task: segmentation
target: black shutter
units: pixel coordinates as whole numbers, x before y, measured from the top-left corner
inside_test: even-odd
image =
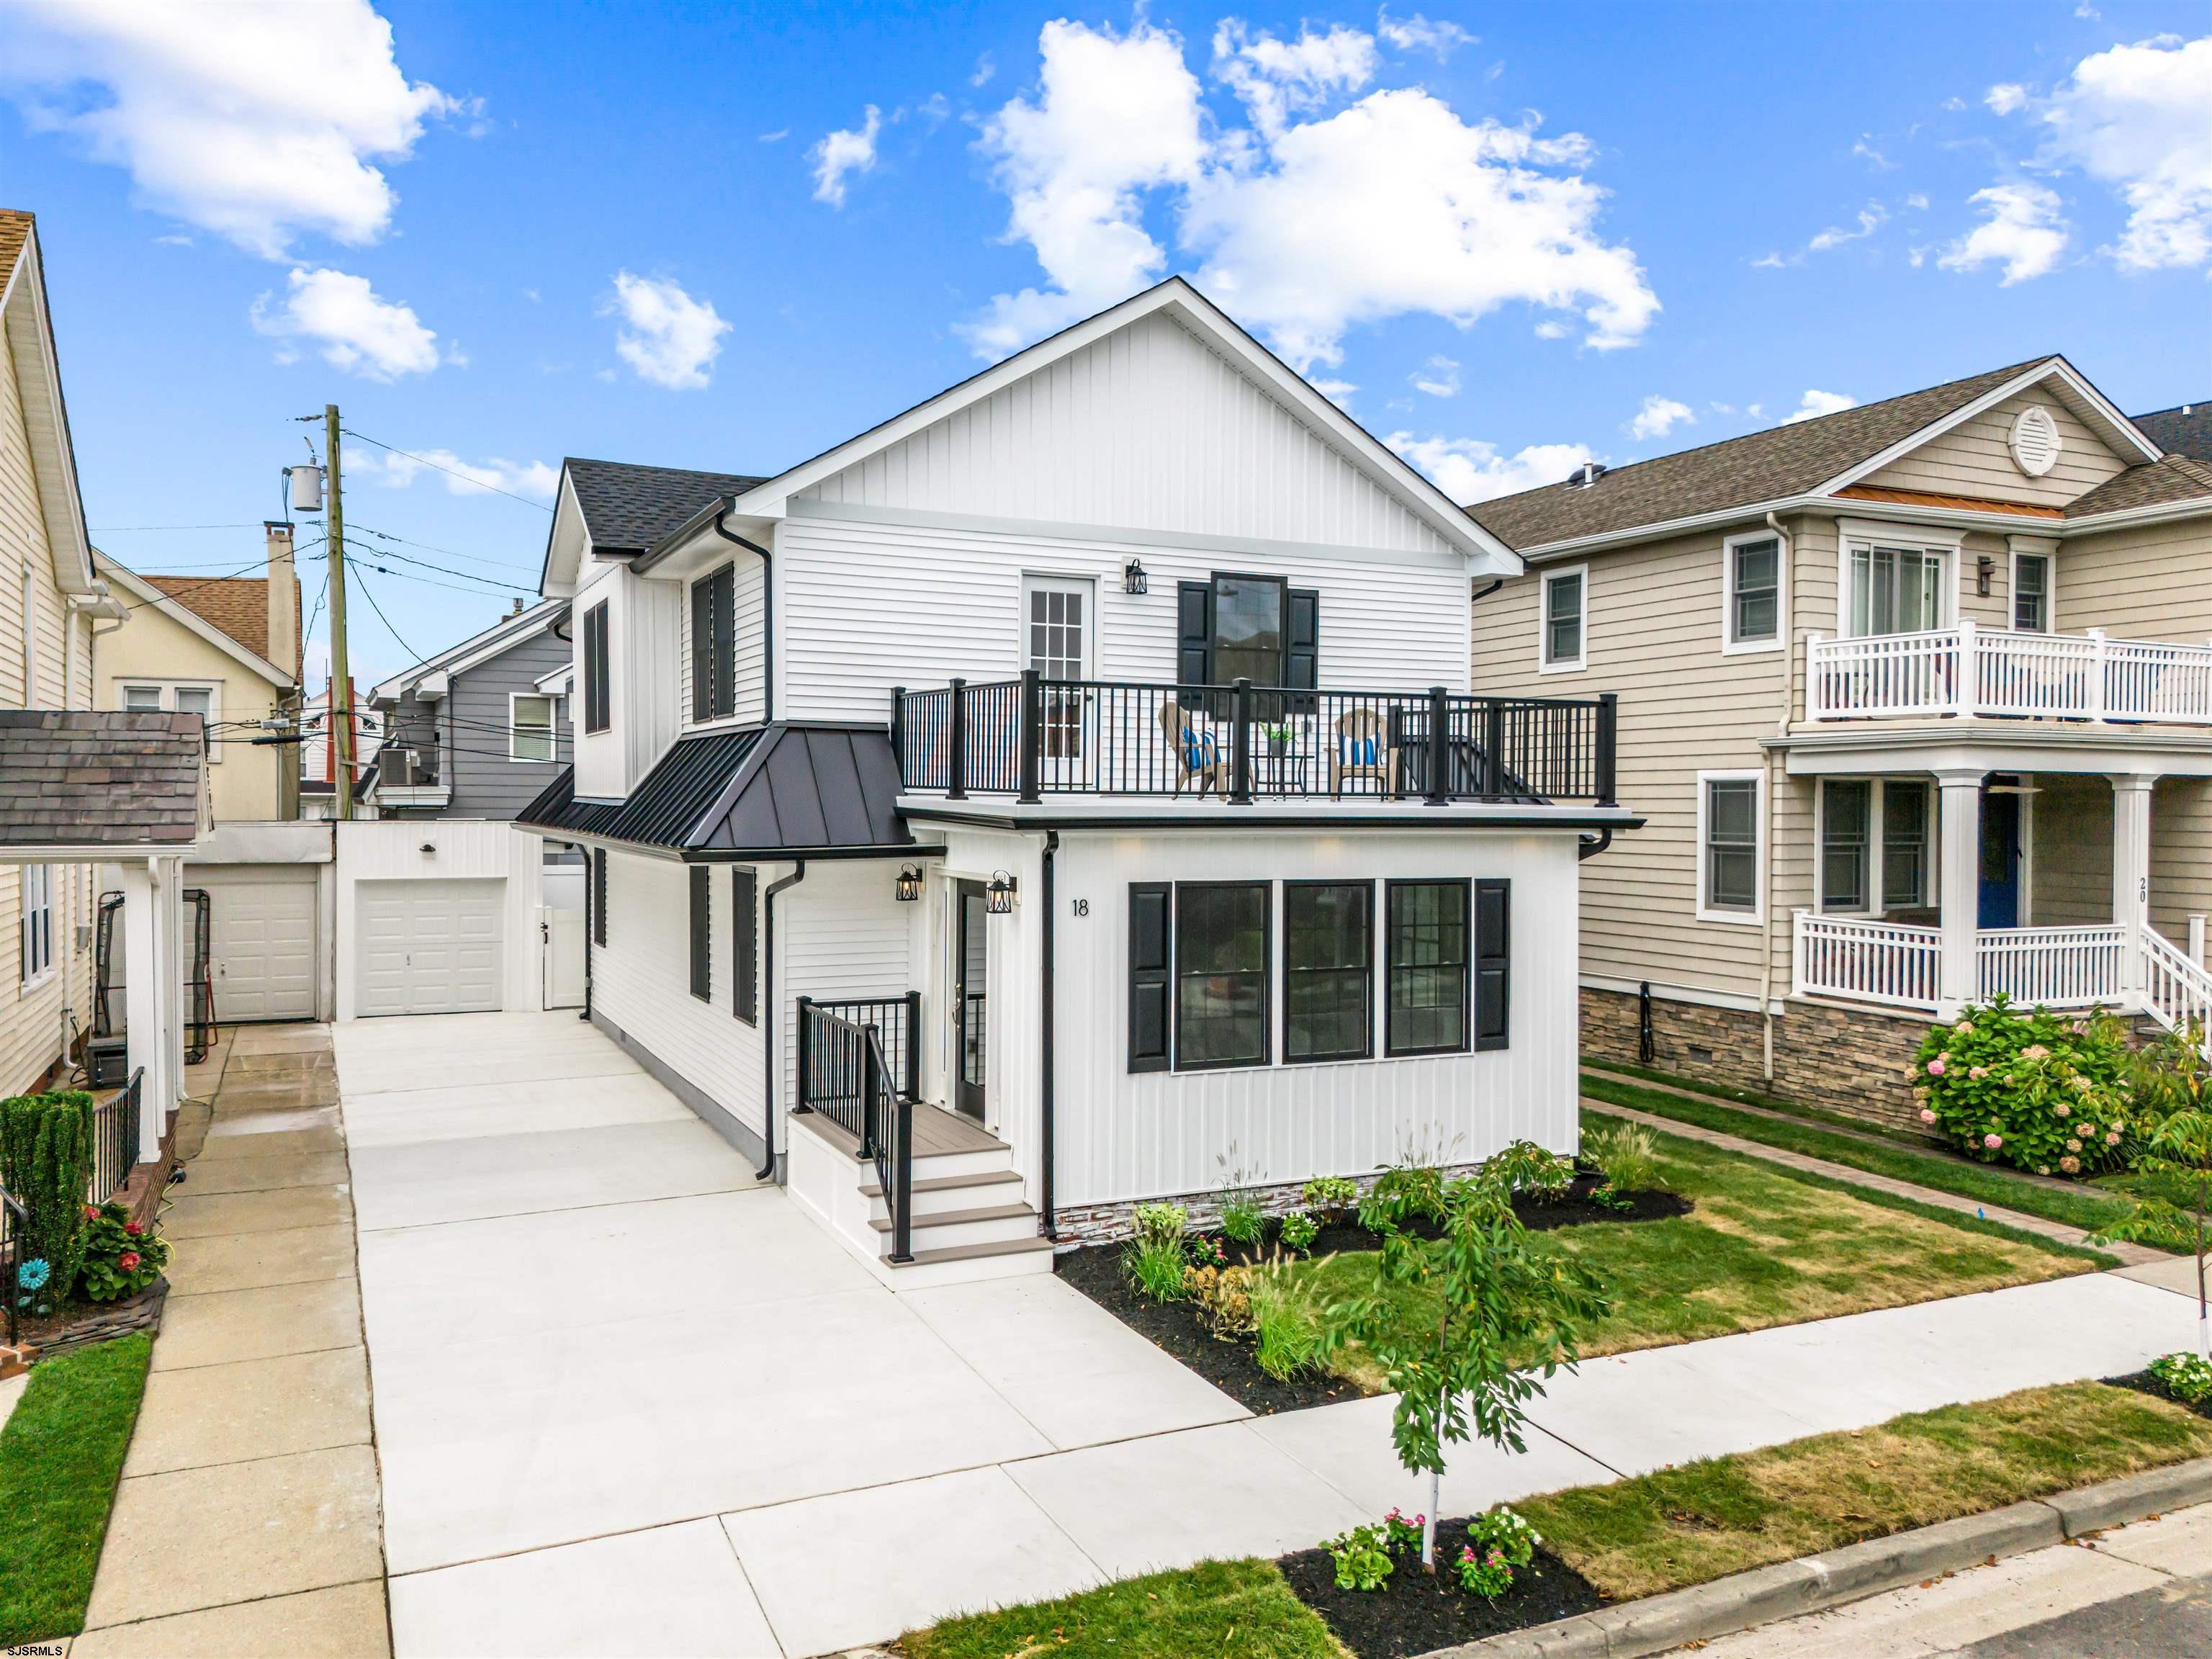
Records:
[[[1176,681],[1179,685],[1204,685],[1212,684],[1211,650],[1212,630],[1212,590],[1210,583],[1182,581],[1178,584]]]
[[[1484,879],[1475,882],[1475,911],[1474,933],[1475,1026],[1474,1048],[1478,1051],[1506,1049],[1510,1045],[1510,880]]]
[[[734,970],[733,1012],[736,1018],[750,1024],[757,1024],[759,986],[757,874],[752,868],[739,868],[733,870],[733,936]]]
[[[585,721],[586,732],[605,732],[611,724],[611,674],[608,605],[604,599],[586,611],[584,629]]]
[[[692,584],[690,667],[692,685],[692,717],[695,722],[712,719],[715,674],[713,633],[712,580],[702,580]]]
[[[714,717],[725,719],[735,714],[734,566],[725,566],[711,580],[713,627],[715,671]]]
[[[592,944],[603,949],[607,945],[607,853],[603,848],[592,851],[592,882],[591,893],[592,929]]]
[[[1131,884],[1129,890],[1128,934],[1128,1070],[1133,1073],[1165,1070],[1170,1067],[1170,919],[1171,888],[1167,884]]]
[[[703,1000],[711,1000],[711,872],[706,865],[692,865],[689,869],[690,987],[692,996]]]
[[[1318,593],[1316,590],[1288,589],[1284,686],[1290,689],[1311,690],[1318,687]]]

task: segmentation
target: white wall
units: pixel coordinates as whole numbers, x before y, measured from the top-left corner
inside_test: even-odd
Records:
[[[345,821],[336,823],[336,856],[334,963],[338,1018],[355,1018],[357,889],[362,883],[377,881],[498,878],[505,883],[502,963],[504,1006],[511,1010],[539,1007],[540,963],[536,918],[541,838],[506,822],[463,819]]]
[[[1176,583],[1227,570],[1275,574],[1320,592],[1319,683],[1326,689],[1421,690],[1434,684],[1464,691],[1468,679],[1470,614],[1465,564],[1455,556],[1358,559],[1323,551],[1233,551],[894,523],[794,517],[777,527],[778,709],[785,718],[887,720],[890,688],[941,685],[956,675],[975,680],[1011,678],[1023,666],[1021,578],[1024,573],[1093,577],[1097,596],[1098,678],[1172,683],[1176,678]],[[1121,592],[1121,570],[1133,556],[1146,567],[1150,592],[1140,597]]]
[[[683,589],[677,584],[636,578],[623,562],[588,561],[571,611],[575,701],[576,793],[589,799],[621,799],[650,770],[677,738],[680,713],[678,695]],[[602,599],[609,604],[611,729],[597,734],[586,732],[582,711],[584,617]]]

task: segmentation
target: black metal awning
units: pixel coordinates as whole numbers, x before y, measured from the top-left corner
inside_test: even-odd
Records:
[[[550,836],[632,843],[696,860],[886,854],[913,847],[913,839],[896,805],[900,786],[897,765],[884,728],[779,724],[744,731],[693,736],[676,744],[625,801],[615,805],[575,799],[573,768],[568,769],[518,816],[518,823]]]

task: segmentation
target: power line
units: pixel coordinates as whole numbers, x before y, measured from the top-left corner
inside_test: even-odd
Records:
[[[264,555],[221,575],[199,579],[185,585],[175,592],[161,591],[158,599],[133,601],[127,604],[125,609],[135,610],[159,604],[161,599],[182,602],[185,594],[221,581],[236,579],[252,570],[265,569],[267,562]],[[322,544],[319,540],[293,550],[295,555]],[[152,578],[133,572],[139,580],[151,583]]]
[[[478,478],[348,428],[340,428],[343,434],[464,481],[474,486],[514,500],[538,510],[551,513],[552,509],[542,503],[483,482]]]
[[[365,564],[362,557],[356,555],[348,556],[346,562],[349,568],[369,568],[398,580],[410,580],[447,590],[471,594],[480,599],[491,596],[492,592],[521,593],[529,590],[510,587],[501,588],[464,587],[451,582],[439,581],[406,571],[392,571],[385,565],[371,562]],[[379,556],[398,556],[381,553]]]
[[[503,569],[515,570],[531,574],[532,567],[514,565],[508,562],[464,552],[439,545],[422,543],[416,540],[356,524],[350,527],[378,538]]]
[[[361,585],[362,594],[366,598],[394,641],[417,660],[422,660],[422,654],[399,635],[363,580]],[[349,559],[345,562],[349,567],[357,570],[359,567],[356,561]],[[382,567],[374,567],[382,571]]]
[[[526,593],[532,591],[515,584],[501,582],[468,572],[432,563],[410,556],[389,550],[380,550],[375,556],[392,558],[426,569],[483,584],[488,589],[506,593]],[[386,573],[398,575],[404,573]]]
[[[267,520],[234,523],[192,525],[88,526],[88,533],[108,533],[200,531],[221,529],[257,528]]]

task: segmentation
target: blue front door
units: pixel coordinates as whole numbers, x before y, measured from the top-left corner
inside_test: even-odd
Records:
[[[1981,846],[1978,926],[1983,928],[2011,928],[2020,925],[2021,798],[2018,794],[1984,793],[1981,805]]]

